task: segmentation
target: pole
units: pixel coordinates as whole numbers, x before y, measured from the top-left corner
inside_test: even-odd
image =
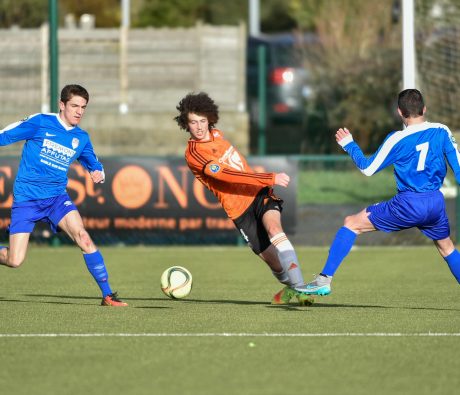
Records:
[[[50,112],[58,112],[58,79],[59,75],[58,62],[58,4],[57,0],[48,0],[49,10],[49,52],[50,84]]]
[[[130,25],[130,0],[121,0],[122,16],[121,24],[120,29],[120,97],[119,112],[122,114],[126,114],[129,112],[128,97],[128,87],[129,83],[128,72],[128,64],[127,60],[128,54],[128,36]]]
[[[250,36],[259,36],[260,34],[260,0],[248,0],[249,2],[249,32]]]
[[[258,121],[259,130],[258,137],[258,155],[265,155],[266,151],[266,85],[266,47],[263,45],[259,45],[258,50],[258,77],[259,75],[258,84],[258,104],[259,102],[258,111],[259,118]]]
[[[121,6],[122,8],[122,20],[121,25],[124,27],[129,28],[130,26],[130,0],[121,0],[122,2]]]
[[[415,88],[416,82],[416,56],[415,51],[414,28],[414,0],[403,0],[402,5],[403,22],[402,24],[403,32],[402,37],[403,43],[403,89]]]

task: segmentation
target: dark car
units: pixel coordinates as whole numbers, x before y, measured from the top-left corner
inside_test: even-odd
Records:
[[[305,127],[307,116],[306,110],[308,101],[312,94],[307,70],[303,66],[304,61],[302,48],[296,41],[295,36],[288,34],[281,35],[266,35],[248,38],[247,49],[247,80],[246,84],[247,104],[251,126],[251,140],[255,139],[257,134],[256,130],[259,124],[259,113],[261,109],[259,103],[259,74],[261,65],[259,63],[259,47],[265,47],[265,65],[266,79],[265,83],[266,91],[266,118],[267,133],[270,134],[273,129],[281,125],[289,125],[296,128],[298,134]],[[253,140],[251,144],[252,148],[256,145]]]
[[[258,107],[258,81],[260,68],[258,50],[260,46],[265,46],[265,68],[267,75],[266,85],[267,91],[267,113],[269,120],[290,120],[297,121],[303,118],[305,113],[305,104],[311,94],[311,90],[308,83],[308,74],[303,65],[304,60],[302,48],[297,44],[294,36],[289,34],[279,35],[253,37],[249,37],[247,48],[247,95],[250,114],[253,115],[253,107]]]

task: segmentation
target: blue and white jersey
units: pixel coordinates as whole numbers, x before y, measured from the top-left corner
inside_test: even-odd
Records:
[[[419,124],[410,125],[404,130],[392,132],[388,135],[383,143],[371,157],[366,158],[359,147],[353,140],[351,135],[341,140],[340,144],[349,155],[363,174],[370,176],[390,165],[394,165],[394,174],[399,192],[410,191],[417,192],[438,191],[441,187],[447,172],[446,159],[454,173],[456,180],[460,185],[460,157],[454,137],[448,127],[439,123],[424,122]]]
[[[103,167],[95,155],[88,133],[77,126],[69,127],[61,120],[58,114],[35,114],[21,121],[11,124],[0,131],[0,146],[8,145],[25,139],[21,160],[13,189],[14,201],[18,202],[49,198],[65,193],[68,180],[67,175],[69,167],[73,161],[78,160],[84,168],[91,172],[97,170],[103,171]]]

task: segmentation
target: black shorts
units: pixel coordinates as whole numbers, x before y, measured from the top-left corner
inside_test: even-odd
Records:
[[[262,222],[262,218],[265,213],[270,210],[276,210],[282,212],[282,208],[283,200],[275,196],[271,188],[266,187],[261,190],[256,197],[253,202],[243,214],[233,221],[240,232],[243,238],[248,245],[257,255],[266,250],[271,244],[266,230]]]

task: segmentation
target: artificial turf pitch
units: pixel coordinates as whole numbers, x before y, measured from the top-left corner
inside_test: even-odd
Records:
[[[245,247],[130,247],[102,248],[110,276],[111,285],[130,306],[125,308],[100,307],[99,291],[88,273],[77,247],[44,248],[31,246],[25,264],[16,270],[0,267],[0,391],[2,395],[145,394],[236,394],[240,395],[303,394],[455,394],[460,386],[458,355],[460,351],[460,299],[459,286],[433,247],[383,248],[358,248],[352,252],[335,276],[332,295],[320,298],[310,307],[269,305],[271,298],[280,288],[263,263]],[[167,299],[160,290],[159,279],[163,270],[172,265],[183,265],[195,276],[193,290],[187,299],[178,301]],[[297,248],[306,280],[321,269],[328,250],[317,248]]]

